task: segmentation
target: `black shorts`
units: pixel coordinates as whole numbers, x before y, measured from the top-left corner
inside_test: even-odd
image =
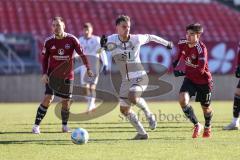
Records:
[[[56,83],[46,84],[45,87],[46,87],[45,94],[54,95],[55,95],[62,98],[68,99],[72,98],[73,86],[73,80],[65,80],[64,83],[60,84],[62,83]]]
[[[196,101],[201,103],[201,105],[205,106],[209,106],[211,102],[211,98],[213,85],[213,82],[211,82],[207,84],[196,84],[194,83],[190,80],[186,78],[185,77],[182,85],[180,89],[180,92],[188,92],[190,96],[190,97],[195,96],[196,96],[195,102]]]
[[[240,88],[240,79],[237,86],[237,88]]]

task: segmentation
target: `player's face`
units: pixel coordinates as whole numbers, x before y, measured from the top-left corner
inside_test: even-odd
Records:
[[[117,28],[117,33],[120,35],[118,36],[124,37],[128,37],[129,36],[130,28],[130,22],[125,22],[123,21],[119,24],[118,24],[116,28]]]
[[[83,30],[84,33],[84,37],[88,37],[87,38],[91,37],[93,30],[93,28],[91,27],[85,27]]]
[[[64,23],[62,21],[58,20],[54,20],[52,23],[52,29],[53,33],[57,36],[61,36],[63,34],[65,27]]]
[[[198,42],[200,37],[200,34],[196,33],[191,30],[188,30],[186,34],[186,38],[189,44],[194,44]]]

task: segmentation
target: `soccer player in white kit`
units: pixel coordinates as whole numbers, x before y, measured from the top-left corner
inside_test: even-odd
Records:
[[[120,15],[116,20],[116,26],[117,34],[114,34],[107,37],[102,36],[101,41],[101,47],[107,50],[112,56],[120,71],[122,77],[122,81],[119,94],[120,102],[120,110],[122,114],[126,117],[137,131],[137,135],[132,139],[137,140],[141,140],[148,139],[148,135],[143,126],[139,120],[136,114],[131,108],[132,104],[140,108],[144,113],[149,123],[150,129],[154,130],[157,125],[156,118],[149,109],[149,108],[145,100],[140,96],[147,87],[148,83],[148,76],[141,63],[140,56],[140,46],[152,41],[163,45],[170,49],[173,47],[173,43],[162,38],[154,35],[144,34],[130,34],[130,25],[131,27],[130,17],[124,15]]]
[[[103,72],[106,73],[107,71],[108,63],[106,54],[104,50],[103,49],[101,54],[97,53],[97,51],[101,48],[100,43],[100,37],[95,35],[93,35],[93,27],[91,23],[88,22],[83,24],[83,36],[79,38],[80,43],[89,62],[90,67],[94,73],[95,77],[89,79],[86,72],[86,68],[83,64],[80,68],[80,77],[81,85],[84,85],[86,88],[87,99],[88,101],[87,112],[89,112],[96,108],[95,101],[95,91],[100,71],[100,59],[101,59],[103,66]]]

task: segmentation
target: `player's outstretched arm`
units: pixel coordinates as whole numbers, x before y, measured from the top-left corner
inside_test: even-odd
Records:
[[[167,47],[167,49],[171,49],[175,46],[174,45],[172,41],[168,41],[158,36],[154,35],[149,35],[149,39],[150,41],[154,41],[155,42],[163,45]]]

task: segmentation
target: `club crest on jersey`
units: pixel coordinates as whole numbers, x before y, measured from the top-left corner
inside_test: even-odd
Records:
[[[192,59],[196,59],[196,55],[194,54],[192,54],[191,57]]]
[[[192,63],[191,59],[188,57],[186,59],[187,64],[188,63]]]
[[[64,49],[59,49],[58,52],[59,55],[64,55]]]
[[[66,44],[65,47],[65,49],[70,49],[70,44]]]
[[[117,45],[114,43],[111,42],[107,43],[107,50],[110,51],[111,51],[117,48]]]

